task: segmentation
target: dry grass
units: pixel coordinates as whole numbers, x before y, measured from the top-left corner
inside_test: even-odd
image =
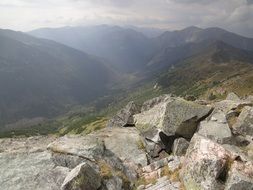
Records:
[[[138,141],[136,142],[138,149],[143,150],[145,150],[145,146],[142,140],[143,139],[138,139]]]
[[[100,176],[104,179],[108,179],[112,177],[113,176],[112,169],[105,161],[99,161],[98,163],[100,170]]]

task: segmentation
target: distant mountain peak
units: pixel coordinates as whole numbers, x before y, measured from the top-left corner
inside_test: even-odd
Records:
[[[194,26],[190,26],[188,27],[187,27],[180,31],[200,31],[204,29]]]

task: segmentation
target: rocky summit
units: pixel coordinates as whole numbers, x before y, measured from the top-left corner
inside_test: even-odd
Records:
[[[87,135],[41,136],[8,138],[0,139],[0,189],[9,190],[121,190],[253,190],[253,103],[252,98],[246,97],[242,99],[232,92],[224,101],[201,101],[197,100],[189,101],[182,98],[169,95],[165,95],[146,101],[141,105],[131,102],[110,119],[106,127]]]

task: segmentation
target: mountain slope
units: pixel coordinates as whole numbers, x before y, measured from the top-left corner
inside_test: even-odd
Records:
[[[76,27],[66,27],[53,29],[48,28],[35,30],[28,33],[37,37],[49,39],[62,43],[69,46],[97,56],[105,58],[109,62],[116,68],[121,71],[126,72],[133,72],[139,69],[142,69],[145,64],[150,58],[153,51],[153,47],[149,38],[144,35],[143,34],[132,29],[128,29],[116,26],[98,25],[99,26]]]
[[[115,74],[109,69],[98,59],[82,52],[51,41],[38,39],[22,33],[8,30],[0,30],[0,118],[1,124],[15,121],[24,118],[47,117],[52,117],[68,110],[69,106],[75,105],[84,104],[101,96],[108,91],[107,86],[113,81]]]
[[[235,48],[223,42],[218,41],[212,43],[197,54],[190,57],[176,64],[172,68],[168,68],[167,72],[160,76],[158,80],[158,84],[172,92],[182,95],[193,94],[197,96],[208,95],[211,91],[218,95],[223,95],[227,92],[232,90],[240,95],[245,95],[253,93],[252,82],[253,84],[253,52]]]
[[[249,50],[253,50],[253,39],[241,36],[227,31],[220,28],[210,28],[202,29],[197,27],[191,26],[193,27],[189,27],[182,30],[174,31],[170,32],[170,31],[164,33],[160,36],[154,39],[154,42],[159,50],[168,47],[174,47],[191,42],[199,43],[207,40],[222,41],[228,44],[241,49]]]

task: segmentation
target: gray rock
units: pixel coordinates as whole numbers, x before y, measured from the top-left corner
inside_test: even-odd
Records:
[[[204,119],[213,109],[210,107],[197,104],[196,103],[187,101],[181,98],[174,98],[170,97],[170,98],[164,100],[155,105],[149,109],[138,114],[134,115],[135,124],[137,128],[141,131],[151,127],[155,127],[159,129],[168,136],[177,135],[182,136],[186,138],[191,138],[197,128],[198,122]]]
[[[122,179],[116,176],[114,176],[114,177],[106,181],[106,185],[105,185],[107,190],[124,190],[123,187],[123,183]]]
[[[253,136],[253,107],[245,106],[247,107],[244,107],[241,113],[238,118],[236,123],[232,126],[234,132],[238,134],[245,135]]]
[[[63,155],[70,155],[79,157],[89,161],[93,162],[102,157],[105,151],[105,149],[104,142],[93,134],[89,134],[91,135],[84,136],[72,135],[61,137],[56,140],[48,145],[48,150],[52,151],[54,153],[59,153]]]
[[[150,173],[159,169],[162,168],[168,164],[168,158],[164,158],[164,159],[159,160],[152,163],[142,168],[142,172],[145,173]]]
[[[226,100],[239,101],[240,101],[240,98],[234,93],[232,92],[228,94]]]
[[[143,112],[149,110],[155,106],[163,102],[165,102],[171,100],[172,96],[170,94],[167,94],[160,96],[149,100],[143,103],[141,110],[141,112]]]
[[[200,123],[198,131],[198,133],[217,142],[221,144],[228,143],[231,141],[232,135],[231,131],[227,122],[225,114],[222,112],[217,112],[211,116],[210,120],[205,120],[201,122]]]
[[[72,168],[81,162],[86,162],[90,164],[94,169],[98,170],[96,164],[101,160],[102,160],[115,171],[117,170],[122,171],[132,182],[137,176],[137,170],[139,166],[143,166],[147,165],[147,159],[145,149],[140,143],[141,137],[138,132],[136,128],[106,128],[85,136],[77,136],[79,135],[61,137],[49,145],[48,149],[52,151],[54,160],[56,164],[63,166],[67,166]]]
[[[121,109],[117,114],[110,119],[107,125],[109,127],[120,127],[133,126],[134,124],[134,120],[133,115],[139,113],[141,108],[136,104],[132,101],[127,104],[125,108]]]
[[[172,150],[173,154],[177,156],[181,156],[185,155],[186,152],[189,145],[189,143],[186,139],[182,138],[179,138],[174,141]]]
[[[83,163],[79,165],[70,172],[65,179],[61,187],[62,190],[97,190],[101,185],[101,180],[100,176],[91,166],[86,163]]]
[[[94,133],[94,135],[103,140],[105,145],[106,149],[111,151],[112,152],[119,158],[124,162],[129,163],[133,163],[137,165],[144,166],[148,165],[147,164],[147,159],[146,155],[145,148],[142,143],[142,138],[136,128],[108,128],[101,130],[96,133]]]
[[[72,169],[76,167],[78,165],[84,162],[86,162],[90,164],[94,163],[88,160],[78,156],[74,155],[60,153],[56,153],[52,152],[52,158],[51,158],[54,163],[58,166],[66,167]]]
[[[166,175],[165,177],[164,177],[157,179],[156,183],[154,184],[147,185],[144,189],[147,190],[179,190],[181,189],[181,185],[180,182],[173,182],[169,180],[168,179]]]
[[[159,129],[155,127],[150,127],[142,130],[141,133],[145,143],[144,143],[146,151],[151,158],[151,159],[159,157],[163,150],[169,153],[172,151],[172,147],[174,140],[178,137],[174,136],[176,135],[168,136],[165,134]]]
[[[243,100],[253,103],[253,95],[250,95],[248,96]]]
[[[168,162],[168,168],[171,172],[175,172],[175,171],[180,169],[181,165],[181,161],[179,157],[175,156],[170,156],[167,158]]]
[[[224,101],[221,101],[214,103],[214,109],[213,113],[215,113],[219,111],[220,111],[226,114],[230,112],[232,110],[241,110],[243,107],[248,106],[252,106],[252,102],[242,100],[240,101],[226,100],[222,100]]]
[[[69,171],[69,169],[65,167],[60,167],[56,166],[52,159],[51,154],[46,150],[47,144],[55,140],[55,137],[51,136],[35,136],[37,137],[21,138],[14,138],[0,139],[2,153],[0,153],[0,185],[0,189],[8,190],[12,190],[16,189],[21,190],[59,190],[64,179]]]
[[[236,146],[228,144],[223,144],[225,145],[222,145],[231,155],[232,158],[236,158],[237,159],[245,162],[251,160],[245,153],[245,149],[244,151],[245,148],[242,149]]]
[[[243,172],[239,171],[236,167],[235,168],[233,163],[230,173],[229,171],[229,176],[227,181],[226,183],[225,190],[252,190],[253,188],[253,178],[252,176],[250,177],[246,175]],[[253,170],[252,168],[251,170]]]
[[[62,183],[69,170],[68,168],[56,167],[51,158],[51,154],[45,151],[41,152],[37,152],[31,153],[26,152],[10,153],[6,152],[4,153],[0,153],[0,166],[1,170],[0,175],[0,179],[1,189],[8,190],[18,189],[19,190],[59,190]]]
[[[219,182],[220,175],[224,169],[226,165],[226,161],[230,156],[228,152],[220,145],[196,133],[191,140],[190,145],[188,149],[186,154],[184,163],[183,163],[180,175],[185,186],[186,190],[215,190],[224,189],[223,184]]]

